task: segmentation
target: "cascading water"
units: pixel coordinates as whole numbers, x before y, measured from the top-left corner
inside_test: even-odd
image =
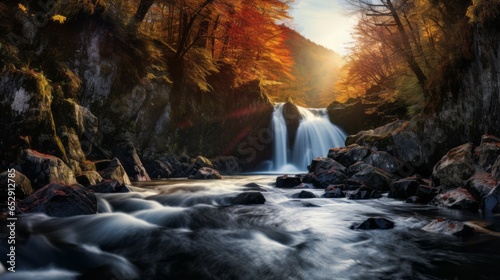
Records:
[[[347,136],[340,129],[330,122],[326,109],[314,109],[297,106],[301,116],[301,120],[295,136],[295,140],[293,148],[287,140],[288,131],[285,119],[283,115],[283,108],[286,103],[279,103],[275,105],[272,120],[272,126],[274,137],[274,151],[272,171],[297,171],[304,170],[314,157],[323,156],[330,148],[343,146]]]

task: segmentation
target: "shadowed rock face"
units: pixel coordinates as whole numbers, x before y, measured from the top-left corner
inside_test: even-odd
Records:
[[[301,120],[302,116],[297,106],[296,106],[290,102],[288,102],[284,104],[283,109],[283,115],[285,119],[286,127],[287,125],[288,140],[291,147],[293,147],[295,140],[295,136]]]

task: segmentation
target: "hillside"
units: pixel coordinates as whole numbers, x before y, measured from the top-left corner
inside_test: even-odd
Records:
[[[281,79],[282,85],[270,87],[269,94],[277,101],[286,101],[289,97],[296,103],[308,107],[325,107],[335,99],[334,92],[334,87],[340,73],[340,69],[343,63],[342,57],[335,52],[322,46],[317,44],[306,38],[296,31],[285,26],[282,26],[283,31],[286,35],[286,45],[289,47],[294,63],[292,71],[293,80],[286,78]]]

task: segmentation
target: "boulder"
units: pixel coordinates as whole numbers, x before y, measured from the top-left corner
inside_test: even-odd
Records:
[[[330,149],[328,153],[328,157],[338,162],[344,166],[348,167],[355,163],[363,160],[370,155],[371,151],[369,148],[357,145],[358,144],[353,144],[346,147],[334,148]]]
[[[500,139],[496,137],[488,135],[483,135],[480,146],[475,149],[474,154],[477,158],[477,163],[487,172],[491,172],[492,167],[496,160],[500,155]]]
[[[97,211],[97,200],[96,196],[93,192],[78,184],[71,185],[67,185],[56,183],[51,183],[38,190],[28,197],[19,202],[18,207],[22,213],[27,213],[42,212],[50,216],[59,217],[66,217],[80,215],[95,214]]]
[[[312,198],[316,198],[316,195],[313,195],[315,194],[309,191],[302,191],[299,193],[293,194],[292,197],[295,198],[300,198],[305,199]]]
[[[417,196],[413,196],[409,197],[409,198],[405,200],[405,203],[414,203],[412,204],[422,203],[422,200]]]
[[[237,158],[233,156],[222,156],[211,159],[214,168],[219,171],[222,175],[233,175],[241,173],[241,168],[239,164],[238,158]]]
[[[150,181],[151,179],[149,175],[144,167],[135,147],[134,147],[132,143],[128,143],[123,145],[119,145],[117,149],[114,150],[114,154],[120,161],[123,167],[131,181],[137,182],[144,181]]]
[[[419,185],[416,192],[415,196],[418,197],[422,204],[423,203],[427,203],[431,201],[437,194],[438,193],[438,189],[427,185]]]
[[[16,200],[20,200],[32,194],[34,191],[28,178],[19,171],[13,170],[13,172],[3,171],[5,172],[0,173],[0,197],[2,202],[6,202],[9,196],[10,198],[9,191],[9,186],[11,187],[10,189],[14,191],[15,196]]]
[[[367,157],[363,160],[364,162],[380,169],[388,173],[393,174],[397,174],[399,171],[402,164],[395,158],[388,153],[383,151],[377,151],[379,152],[374,152],[372,153]]]
[[[204,167],[203,167],[198,170],[197,170],[195,174],[188,177],[190,179],[204,180],[217,179],[222,179],[222,177],[218,171],[212,168]]]
[[[86,188],[96,193],[121,193],[130,192],[130,190],[124,184],[120,184],[118,181],[114,180],[105,180],[105,181],[98,184],[92,185]]]
[[[478,210],[479,204],[475,198],[464,188],[459,188],[451,190],[444,193],[436,195],[429,204],[444,207],[453,208],[451,209],[470,210],[474,211]]]
[[[20,159],[20,171],[30,179],[33,188],[37,190],[50,183],[60,183],[70,185],[77,183],[74,173],[62,160],[54,156],[43,154],[31,149],[23,150],[23,153]]]
[[[450,150],[434,167],[432,177],[434,183],[444,189],[452,189],[464,186],[466,180],[470,178],[474,173],[475,169],[474,166],[474,162],[472,157],[473,145],[472,143],[467,143]]]
[[[381,191],[388,191],[392,183],[391,179],[389,174],[388,174],[382,170],[365,163],[358,163],[349,167],[348,172],[349,180],[361,182],[368,186]]]
[[[344,183],[347,178],[344,172],[332,169],[333,170],[327,170],[320,172],[316,175],[314,177],[313,182],[314,186],[318,187],[319,188],[325,188],[331,185],[341,184]]]
[[[332,188],[330,189],[326,188],[329,190],[325,190],[325,193],[320,197],[329,198],[341,198],[346,196],[344,192],[343,192],[341,188]]]
[[[311,163],[308,167],[309,172],[313,173],[316,175],[323,172],[324,171],[332,170],[336,170],[345,173],[347,169],[343,165],[336,161],[330,158],[324,157],[317,157],[313,159]]]
[[[84,152],[82,150],[79,138],[77,134],[73,128],[64,126],[57,127],[57,133],[66,152],[68,166],[76,173],[81,171],[80,163],[85,161],[86,159]]]
[[[237,196],[230,199],[230,203],[233,205],[245,205],[260,204],[264,204],[266,200],[262,193],[258,192],[245,192],[237,195]]]
[[[468,179],[465,186],[468,191],[477,201],[481,201],[481,199],[487,195],[496,187],[497,181],[492,177],[490,173],[487,173],[477,168],[476,171],[472,177]]]
[[[196,169],[198,169],[203,167],[214,168],[214,167],[211,161],[208,159],[202,156],[197,156],[195,159],[194,164]]]
[[[390,187],[390,191],[388,197],[393,198],[406,199],[410,197],[415,195],[419,186],[422,182],[420,178],[415,176],[414,176],[395,181]]]
[[[500,213],[500,182],[495,188],[490,191],[490,193],[483,197],[480,204],[481,210],[486,214],[496,213]]]
[[[77,182],[82,185],[86,187],[91,185],[95,185],[102,182],[104,180],[103,179],[100,174],[96,171],[83,171],[77,176],[76,177]]]
[[[355,191],[347,195],[348,199],[354,200],[371,199],[381,198],[382,196],[379,191],[370,187],[364,186],[362,187],[361,187]]]
[[[367,230],[378,229],[390,229],[394,228],[394,222],[391,221],[387,219],[380,217],[371,217],[369,218],[363,222],[361,224],[352,226],[351,229]]]
[[[297,186],[301,184],[302,182],[302,178],[298,176],[296,176],[292,177],[287,175],[283,175],[276,178],[276,187],[279,188],[292,188]]]
[[[175,173],[175,171],[171,165],[167,162],[162,161],[157,159],[158,160],[146,160],[144,166],[151,179],[172,178]]]
[[[131,185],[131,182],[121,163],[119,159],[115,158],[108,163],[108,164],[106,168],[102,170],[98,167],[98,172],[102,177],[104,179],[111,180],[115,180],[119,182],[120,184]]]
[[[499,156],[494,163],[492,167],[491,172],[492,176],[495,180],[500,181],[500,156]]]
[[[436,219],[428,224],[421,229],[428,232],[441,234],[458,236],[463,237],[473,236],[475,232],[473,228],[468,226],[461,222],[454,221],[443,219]]]
[[[285,122],[287,129],[288,139],[288,143],[293,147],[297,130],[299,126],[299,124],[302,119],[302,115],[299,110],[297,106],[290,102],[286,102],[283,106],[283,110],[282,113],[285,120]]]

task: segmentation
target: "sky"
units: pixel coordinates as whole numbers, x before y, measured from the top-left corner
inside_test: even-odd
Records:
[[[291,15],[294,19],[292,27],[308,39],[335,51],[344,56],[347,52],[346,48],[352,40],[351,35],[353,26],[356,22],[355,18],[349,15],[345,7],[344,0],[296,0],[291,11]]]

